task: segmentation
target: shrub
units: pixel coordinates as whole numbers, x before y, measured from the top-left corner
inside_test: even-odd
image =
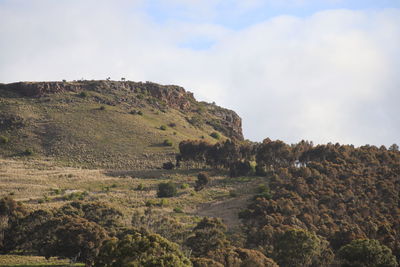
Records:
[[[143,115],[143,112],[139,110],[138,112],[137,110],[137,114],[141,116]]]
[[[83,98],[84,98],[88,96],[88,93],[84,91],[83,91],[78,95]]]
[[[180,188],[182,189],[186,189],[189,188],[189,184],[185,183],[181,184]]]
[[[78,260],[87,264],[86,266],[91,266],[100,249],[103,242],[109,238],[107,232],[98,224],[79,217],[67,216],[60,216],[44,223],[38,227],[36,234],[42,238],[35,246],[35,248],[39,254],[47,258],[55,256]]]
[[[183,213],[183,212],[182,208],[178,207],[177,207],[173,209],[174,212],[179,213]]]
[[[5,136],[0,136],[0,144],[5,144],[9,142],[9,138]]]
[[[166,138],[163,142],[163,145],[166,146],[171,146],[169,147],[173,146],[173,144],[171,140],[167,139]]]
[[[138,185],[136,189],[136,190],[141,191],[145,189],[143,188],[145,188],[143,184],[142,183]]]
[[[204,122],[201,116],[197,115],[198,116],[194,116],[190,118],[186,118],[187,121],[192,125],[196,127],[201,127],[204,123]]]
[[[158,197],[173,197],[177,195],[177,189],[175,184],[171,182],[167,182],[169,183],[160,183],[158,186],[157,198]]]
[[[34,154],[33,150],[29,148],[25,149],[25,151],[23,153],[23,155],[28,156],[30,156]]]
[[[168,128],[167,127],[166,125],[161,125],[159,129],[164,131]]]
[[[219,249],[209,252],[207,256],[213,260],[223,265],[220,266],[241,266],[262,267],[279,267],[272,259],[268,258],[262,253],[260,251],[248,249],[234,247],[225,248]]]
[[[354,267],[361,266],[376,266],[395,267],[399,265],[397,265],[395,256],[393,256],[392,251],[386,246],[380,244],[378,240],[370,239],[357,239],[346,245],[341,248],[338,253],[339,259],[341,260],[342,266]]]
[[[248,161],[243,161],[245,162],[240,161],[236,161],[230,165],[230,175],[231,177],[235,177],[249,175],[253,174],[253,169],[250,162]]]
[[[96,259],[95,266],[111,267],[118,266],[173,266],[188,267],[192,265],[189,259],[185,257],[177,244],[171,242],[157,234],[144,233],[134,230],[130,230],[118,239],[114,238],[109,240],[104,243],[97,258]]]
[[[238,195],[238,193],[236,191],[232,190],[229,191],[229,196],[232,197],[237,197]]]
[[[209,176],[205,173],[202,172],[198,174],[197,179],[195,186],[195,190],[198,191],[202,190],[209,182]]]
[[[314,234],[304,230],[292,229],[285,232],[277,238],[276,243],[274,247],[274,253],[275,259],[280,266],[285,267],[299,267],[310,266],[314,257],[318,256],[319,250],[320,241],[318,237]]]
[[[107,108],[105,106],[101,106],[100,105],[99,110],[105,110]]]
[[[176,123],[172,122],[173,123],[169,123],[168,126],[172,128],[176,127]]]
[[[219,133],[217,132],[213,132],[209,135],[215,139],[219,140],[221,137]]]
[[[168,162],[163,163],[163,164],[162,168],[167,170],[171,170],[176,166],[171,162],[170,161]]]
[[[214,218],[209,218],[205,217],[195,227],[192,232],[192,236],[186,240],[186,245],[192,250],[193,256],[198,257],[202,257],[206,256],[208,252],[218,249],[229,247],[230,243],[225,235],[226,227],[220,219]]]

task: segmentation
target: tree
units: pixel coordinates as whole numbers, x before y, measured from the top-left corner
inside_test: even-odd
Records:
[[[274,247],[274,259],[278,262],[279,266],[284,267],[300,267],[311,266],[313,258],[319,254],[319,247],[320,241],[318,237],[314,234],[303,230],[295,229],[291,229],[278,236],[276,243]]]
[[[101,246],[104,241],[109,238],[105,230],[99,225],[95,223],[79,217],[65,216],[60,217],[56,217],[42,224],[37,229],[36,236],[35,238],[39,241],[35,243],[35,248],[39,254],[47,258],[55,256],[63,258],[67,258],[76,261],[82,261],[88,266],[92,266],[94,260],[99,252]]]
[[[392,144],[389,148],[390,151],[399,151],[399,146],[398,145],[394,143],[395,144]]]
[[[206,173],[202,172],[198,174],[197,179],[195,186],[195,191],[199,191],[203,189],[209,182],[209,177]]]
[[[393,256],[392,252],[387,246],[379,244],[379,241],[372,239],[357,239],[346,245],[341,248],[338,253],[339,258],[343,267],[394,267],[398,266],[395,256]]]
[[[171,182],[166,182],[168,183],[160,183],[158,186],[158,188],[157,197],[161,198],[164,197],[173,197],[177,195],[177,189],[175,184]]]
[[[229,243],[224,232],[226,231],[226,226],[222,223],[220,219],[214,218],[209,218],[205,217],[199,222],[193,230],[193,235],[186,240],[186,245],[193,250],[191,251],[195,257],[202,257],[206,256],[208,252],[214,250],[228,247]]]
[[[57,212],[57,216],[66,215],[75,216],[79,216],[83,218],[96,223],[100,225],[108,230],[112,230],[122,225],[122,219],[123,215],[121,211],[102,202],[89,202],[75,201],[62,206]]]
[[[10,228],[14,225],[18,225],[18,222],[28,213],[24,206],[20,203],[15,201],[9,197],[5,197],[0,200],[0,249],[3,250],[5,249],[4,244],[5,241],[10,242],[13,237],[8,235]]]
[[[171,242],[157,234],[151,234],[144,232],[140,232],[136,230],[130,230],[122,234],[118,240],[118,238],[114,238],[105,242],[95,262],[95,266],[108,267],[133,266],[153,267],[158,266],[165,267],[170,266],[183,267],[192,265],[189,259],[185,257],[176,244]]]
[[[219,249],[212,251],[208,253],[208,257],[220,263],[224,266],[233,267],[279,267],[272,259],[268,258],[263,254],[259,251],[255,250],[232,247],[228,247],[230,248]]]
[[[153,208],[148,208],[143,211],[135,210],[132,216],[131,222],[132,226],[138,229],[143,229],[150,233],[156,233],[169,240],[181,244],[188,237],[189,231],[185,227],[185,225],[175,218],[171,216],[160,211],[156,212]]]

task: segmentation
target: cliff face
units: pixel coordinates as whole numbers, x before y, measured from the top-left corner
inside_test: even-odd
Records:
[[[79,93],[83,91],[92,91],[106,93],[124,93],[124,97],[120,97],[111,103],[106,103],[115,105],[131,100],[136,96],[135,94],[140,93],[152,97],[158,101],[153,104],[160,108],[165,107],[181,110],[182,112],[195,111],[200,103],[196,101],[192,93],[187,91],[181,87],[173,85],[161,85],[149,82],[113,81],[85,81],[63,82],[21,82],[1,85],[2,89],[19,94],[26,97],[39,98],[54,94],[61,94],[70,92]],[[205,119],[206,123],[210,125],[216,130],[220,131],[228,137],[243,140],[241,118],[233,111],[203,102],[206,107],[207,112],[213,116]],[[130,97],[125,96],[131,92]]]

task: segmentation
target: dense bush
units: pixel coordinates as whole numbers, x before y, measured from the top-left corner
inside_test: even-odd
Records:
[[[47,258],[55,256],[83,262],[90,266],[96,257],[103,243],[108,237],[107,232],[102,227],[95,223],[79,217],[65,216],[60,217],[56,217],[45,222],[35,229],[37,238],[34,247],[39,254]]]
[[[168,162],[163,163],[163,164],[162,168],[166,170],[170,170],[174,169],[175,165],[170,161]]]
[[[177,243],[182,244],[184,240],[188,237],[189,233],[184,224],[180,222],[169,214],[167,214],[161,211],[157,211],[152,208],[147,208],[146,210],[142,211],[137,210],[133,213],[131,222],[133,227],[140,229],[144,229],[151,233],[156,233],[169,240]],[[175,207],[174,211],[177,212],[175,209],[180,209]],[[181,209],[177,211],[181,211]]]
[[[190,260],[184,256],[177,245],[156,234],[151,234],[132,230],[128,232],[123,236],[118,239],[115,238],[105,242],[95,262],[95,266],[104,267],[138,266],[148,267],[161,266],[174,266],[179,267],[192,266]]]
[[[5,136],[0,136],[0,144],[5,144],[9,142],[9,138]]]
[[[202,172],[198,174],[195,186],[195,190],[198,191],[202,190],[209,182],[210,180],[209,176],[206,173]]]
[[[213,250],[208,253],[208,257],[219,263],[223,266],[236,267],[279,267],[272,259],[268,258],[259,251],[255,250],[246,249],[233,247],[228,247],[228,248]]]
[[[380,244],[379,241],[370,239],[357,239],[359,240],[354,240],[350,243],[344,246],[339,250],[338,255],[341,262],[342,266],[349,267],[356,267],[360,266],[371,267],[377,267],[381,266],[388,267],[394,267],[398,266],[396,259],[393,255],[391,250],[386,246]]]
[[[222,137],[221,136],[218,132],[213,132],[209,135],[212,137],[218,140]]]
[[[173,142],[171,140],[167,139],[166,138],[163,142],[163,145],[166,146],[171,146],[169,147],[173,146]]]
[[[207,255],[211,251],[228,247],[230,243],[225,235],[226,227],[221,221],[220,219],[214,218],[209,218],[205,217],[199,222],[193,230],[192,235],[186,241],[186,245],[192,250],[192,254],[196,257],[203,257]]]
[[[161,197],[159,198],[166,197],[173,197],[177,195],[177,189],[175,184],[171,182],[166,182],[168,183],[160,183],[158,186],[157,197]]]

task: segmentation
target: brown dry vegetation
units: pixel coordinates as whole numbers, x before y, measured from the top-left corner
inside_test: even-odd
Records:
[[[135,209],[143,209],[152,204],[156,206],[155,208],[174,215],[173,208],[181,208],[185,213],[175,215],[186,221],[193,222],[197,221],[199,216],[213,216],[222,218],[227,225],[232,227],[238,225],[237,213],[247,205],[247,201],[255,192],[255,187],[262,182],[263,178],[228,178],[222,173],[211,173],[211,182],[206,188],[196,193],[194,187],[198,171],[194,170],[172,170],[113,171],[98,169],[85,169],[69,167],[61,167],[49,160],[45,161],[32,159],[20,160],[0,159],[0,197],[11,196],[16,200],[22,202],[32,209],[47,209],[61,206],[69,201],[82,198],[89,201],[99,200],[109,202],[114,206],[121,209],[125,214],[127,224],[130,220],[130,216]],[[169,198],[164,202],[162,207],[157,207],[161,200],[155,196],[158,184],[164,181],[172,181],[178,185],[178,197]],[[232,192],[237,192],[236,199],[231,196]],[[180,188],[184,184],[189,184],[188,188]],[[139,185],[143,186],[142,190],[137,189]]]

